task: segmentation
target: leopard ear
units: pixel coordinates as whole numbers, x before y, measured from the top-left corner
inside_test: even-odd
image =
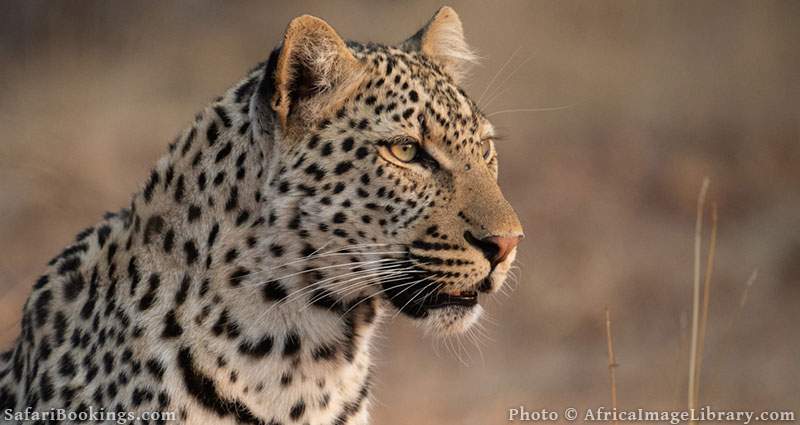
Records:
[[[282,45],[275,53],[274,72],[272,79],[274,90],[269,100],[272,110],[276,113],[284,131],[295,124],[310,123],[323,109],[333,108],[342,100],[343,92],[357,82],[362,74],[363,66],[348,48],[345,42],[328,23],[321,19],[306,14],[292,20],[285,33]]]
[[[475,53],[467,44],[465,40],[461,21],[457,13],[451,7],[445,6],[440,8],[428,23],[414,35],[402,43],[400,47],[408,51],[418,51],[426,55],[439,65],[458,83],[464,78],[472,64],[478,61]]]

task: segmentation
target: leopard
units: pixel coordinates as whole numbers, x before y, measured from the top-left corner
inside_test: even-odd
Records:
[[[498,185],[497,134],[486,116],[460,86],[478,57],[465,40],[461,19],[451,7],[442,7],[414,35],[395,45],[346,41],[325,20],[305,14],[290,21],[278,46],[241,80],[206,108],[174,139],[126,208],[107,214],[49,262],[23,307],[19,336],[0,357],[0,410],[4,423],[68,423],[102,419],[112,423],[367,425],[374,377],[372,345],[381,328],[394,316],[406,317],[437,338],[465,333],[477,324],[484,311],[478,299],[497,292],[506,281],[524,231],[519,219]],[[72,414],[62,421],[42,416],[59,409]],[[145,412],[172,412],[172,417],[147,419]]]

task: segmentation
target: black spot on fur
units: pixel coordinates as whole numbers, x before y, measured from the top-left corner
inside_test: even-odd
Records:
[[[249,219],[250,215],[249,211],[245,210],[242,210],[237,216],[236,221],[235,223],[237,227],[240,226],[245,223]]]
[[[219,231],[219,224],[215,223],[212,228],[209,234],[207,242],[207,247],[210,249],[214,244],[218,235]]]
[[[219,105],[214,106],[214,108],[215,112],[222,122],[224,127],[228,128],[231,127],[232,123],[226,111],[223,106]]]
[[[186,138],[182,149],[181,150],[181,155],[184,156],[187,154],[191,147],[195,138],[196,134],[196,128],[193,127],[190,131]]]
[[[218,138],[219,134],[218,127],[216,123],[217,122],[211,122],[207,129],[206,134],[207,139],[208,143],[209,146],[213,146],[216,142]]]
[[[215,159],[215,163],[218,163],[225,159],[231,152],[232,150],[232,142],[228,141],[225,145],[218,153]]]
[[[344,152],[348,152],[353,149],[354,144],[354,140],[352,137],[348,137],[343,141],[342,145],[342,149]]]
[[[63,354],[59,361],[58,368],[59,375],[63,377],[73,377],[77,373],[75,364],[69,352]]]
[[[227,202],[226,200],[225,209],[226,211],[230,211],[238,207],[238,188],[235,186],[231,188],[229,195]]]
[[[75,300],[82,291],[85,286],[85,281],[81,273],[74,273],[69,276],[64,284],[64,297],[67,302]]]
[[[111,232],[111,228],[107,225],[103,225],[98,229],[97,234],[98,243],[101,248],[104,246]]]
[[[33,289],[35,290],[39,290],[45,286],[49,283],[49,276],[47,275],[43,275],[39,277],[34,285]]]
[[[232,416],[237,422],[245,424],[262,425],[267,425],[264,421],[257,418],[253,414],[243,403],[237,400],[231,400],[223,398],[219,393],[213,380],[209,377],[205,375],[195,367],[193,357],[189,348],[185,347],[179,351],[177,358],[179,367],[187,392],[198,401],[201,405],[215,413],[221,417]]]
[[[343,161],[339,163],[338,163],[334,170],[334,174],[341,175],[349,171],[353,166],[351,162],[347,161]]]
[[[175,233],[173,229],[169,229],[166,233],[164,237],[163,244],[163,249],[166,253],[170,254],[174,245]]]
[[[310,298],[313,306],[329,310],[337,309],[337,310],[341,308],[341,305],[331,292],[323,288],[318,288],[311,294]]]
[[[274,244],[274,243],[270,245],[270,251],[275,258],[283,256],[285,250],[282,245]]]
[[[50,376],[46,370],[40,379],[39,386],[39,395],[42,401],[46,402],[51,400],[55,393],[55,389],[52,381]],[[2,403],[0,401],[0,406]]]
[[[160,215],[155,215],[148,218],[144,228],[144,238],[143,240],[144,244],[149,244],[153,236],[160,234],[164,227],[165,223],[164,219]]]
[[[333,218],[333,222],[338,224],[345,223],[347,219],[345,213],[341,212],[338,212],[334,214]]]
[[[307,144],[308,149],[311,150],[315,149],[318,145],[320,139],[319,135],[315,134],[313,135],[312,135]]]
[[[190,276],[188,274],[183,276],[179,289],[176,293],[175,298],[175,304],[179,306],[183,304],[187,297],[191,282]]]
[[[50,303],[52,299],[52,293],[50,290],[46,290],[41,292],[38,297],[34,303],[34,309],[36,321],[35,325],[37,329],[38,328],[42,327],[47,321],[49,314],[49,309]]]
[[[245,100],[249,100],[250,97],[255,89],[255,85],[258,80],[255,76],[249,79],[235,90],[235,103],[241,103]]]
[[[202,172],[198,175],[197,180],[197,185],[200,192],[204,191],[206,187],[207,181],[207,177],[205,173],[206,172]]]
[[[137,256],[132,256],[129,261],[128,266],[128,273],[131,283],[130,290],[130,294],[133,295],[135,294],[137,285],[141,279],[141,276],[138,267],[137,260]]]
[[[173,198],[176,203],[181,203],[185,192],[185,180],[183,175],[179,175],[174,192]]]
[[[239,345],[238,350],[241,354],[257,358],[262,358],[270,354],[274,343],[272,336],[268,335],[264,335],[262,338],[255,342],[249,341],[244,341]]]
[[[59,267],[58,273],[62,275],[76,270],[80,267],[81,263],[81,257],[71,257],[65,259]]]
[[[229,264],[235,260],[238,256],[238,251],[234,248],[232,248],[227,251],[225,255],[224,260],[226,264]]]
[[[313,163],[306,167],[305,172],[305,173],[314,176],[315,181],[321,181],[325,176],[325,171],[318,166],[317,163]]]
[[[214,335],[219,336],[229,327],[229,323],[230,319],[228,310],[224,309],[220,314],[217,320],[214,324],[211,329]]]
[[[164,328],[162,334],[162,338],[175,338],[179,336],[183,333],[183,327],[178,323],[175,310],[171,310],[166,314],[165,319]]]
[[[242,280],[246,278],[250,273],[248,269],[241,267],[239,267],[230,274],[229,279],[229,284],[232,286],[238,286],[241,284]]]
[[[290,411],[290,416],[293,421],[297,421],[304,415],[305,411],[305,402],[301,399],[293,405]]]
[[[190,223],[191,223],[197,220],[201,216],[202,212],[201,208],[199,206],[195,205],[190,205],[187,214],[187,218]]]
[[[188,266],[193,265],[196,261],[199,255],[199,253],[195,244],[193,241],[187,241],[184,245],[184,251],[186,258],[186,262]]]
[[[157,381],[161,382],[163,378],[165,372],[165,368],[163,364],[159,361],[155,359],[149,359],[145,364],[145,366],[148,371]]]
[[[336,352],[336,346],[331,344],[324,344],[317,347],[312,351],[312,355],[313,359],[317,361],[328,360],[335,358]]]
[[[149,203],[152,199],[154,191],[156,187],[160,180],[160,176],[156,170],[153,170],[147,183],[144,190],[144,196],[146,203]]]
[[[280,301],[284,299],[288,296],[286,289],[282,286],[280,282],[276,281],[270,281],[265,283],[262,287],[262,295],[265,301],[271,302],[275,302]]]
[[[16,407],[16,394],[12,393],[10,389],[4,386],[5,387],[0,388],[0,412],[4,413],[8,410],[10,410]]]
[[[142,311],[149,309],[154,303],[156,299],[157,295],[157,291],[160,284],[160,277],[158,273],[153,273],[150,277],[148,283],[148,289],[147,291],[140,300],[138,308]]]
[[[284,343],[283,356],[286,357],[292,356],[296,354],[300,351],[301,347],[301,340],[299,335],[295,332],[291,332],[286,335],[284,339]]]

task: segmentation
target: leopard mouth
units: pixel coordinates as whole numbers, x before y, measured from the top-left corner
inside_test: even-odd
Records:
[[[391,283],[384,284],[384,294],[393,305],[403,313],[414,318],[425,318],[431,311],[445,308],[470,309],[478,305],[478,294],[482,291],[482,284],[476,289],[465,290],[454,293],[446,293],[441,285],[431,285],[426,281],[412,281],[417,278],[408,277],[411,282],[395,281]]]
[[[466,291],[455,294],[450,294],[438,292],[428,297],[420,302],[423,307],[429,309],[436,309],[455,306],[458,307],[473,307],[478,304],[478,295],[477,291]]]

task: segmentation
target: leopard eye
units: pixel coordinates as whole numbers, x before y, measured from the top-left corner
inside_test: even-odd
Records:
[[[389,148],[389,150],[393,156],[397,159],[402,162],[412,162],[417,158],[419,150],[419,146],[415,143],[411,142],[401,142],[403,143],[392,144]]]
[[[489,139],[485,139],[480,142],[480,146],[483,159],[488,162],[491,160],[492,154],[492,144],[490,140]]]

